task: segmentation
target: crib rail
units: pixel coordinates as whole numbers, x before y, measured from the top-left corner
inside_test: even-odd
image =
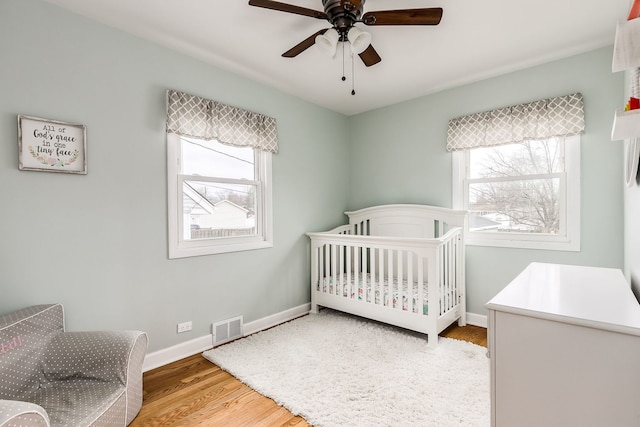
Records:
[[[341,298],[347,298],[382,308],[429,316],[441,316],[457,307],[464,295],[463,267],[460,262],[462,250],[462,229],[458,227],[451,228],[441,237],[433,239],[415,238],[396,238],[362,235],[368,231],[364,223],[354,226],[343,226],[325,233],[307,233],[311,239],[312,288],[321,293]]]

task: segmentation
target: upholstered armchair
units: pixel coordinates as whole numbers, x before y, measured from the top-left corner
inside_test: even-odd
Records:
[[[147,349],[148,337],[142,331],[65,332],[63,307],[59,304],[33,306],[0,316],[0,427],[29,426],[127,426],[139,412],[142,402],[142,366]]]

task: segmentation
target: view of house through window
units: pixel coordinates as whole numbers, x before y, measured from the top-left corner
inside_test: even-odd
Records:
[[[551,235],[561,234],[564,223],[562,219],[565,186],[564,149],[564,137],[538,141],[530,141],[493,147],[482,147],[469,150],[467,190],[470,215],[469,230],[474,232],[525,233],[533,233]]]
[[[222,144],[214,140],[208,141],[192,138],[180,137],[181,172],[179,176],[182,190],[182,240],[192,240],[247,236],[254,236],[258,234],[258,195],[260,191],[260,183],[257,174],[255,150],[251,147],[237,147]]]

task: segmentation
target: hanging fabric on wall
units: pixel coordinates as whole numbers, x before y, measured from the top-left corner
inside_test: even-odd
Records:
[[[465,116],[453,119],[449,121],[446,150],[451,151],[487,146],[492,146],[557,137],[575,135],[583,132],[585,128],[583,98],[581,93],[575,93],[570,95],[561,96]]]
[[[214,139],[221,143],[236,146],[248,146],[277,154],[278,146],[276,120],[270,117],[231,106],[212,100],[188,94],[174,90],[168,90],[167,132],[187,136],[210,140]]]

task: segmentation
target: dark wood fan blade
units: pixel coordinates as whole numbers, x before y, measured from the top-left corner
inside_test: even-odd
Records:
[[[325,33],[329,29],[322,29],[312,35],[295,46],[286,52],[281,55],[284,57],[291,58],[296,56],[315,44],[315,40],[317,36]]]
[[[363,15],[362,20],[366,25],[438,25],[442,17],[443,8],[426,8],[424,9],[415,9],[393,10],[368,12]]]
[[[381,61],[381,58],[377,52],[370,43],[367,49],[366,49],[361,53],[359,55],[365,65],[369,67],[378,63]]]
[[[327,15],[323,12],[294,5],[279,2],[271,0],[250,0],[248,5],[259,7],[280,11],[311,17],[318,19],[328,19]]]

